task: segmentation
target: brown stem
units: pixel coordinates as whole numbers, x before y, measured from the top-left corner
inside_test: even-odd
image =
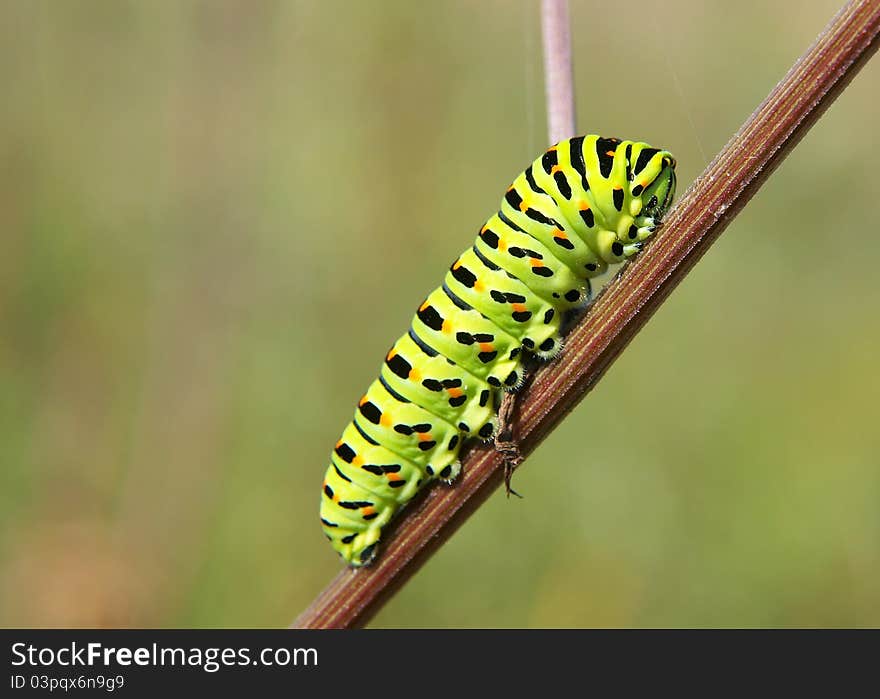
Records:
[[[600,378],[623,349],[829,105],[877,49],[880,30],[880,0],[854,0],[845,6],[678,202],[655,241],[631,264],[621,278],[611,283],[567,339],[566,348],[560,360],[541,368],[521,395],[514,425],[522,453],[527,456]],[[435,487],[408,508],[389,533],[376,566],[365,570],[343,569],[293,624],[297,627],[323,628],[362,626],[502,482],[503,457],[491,448],[476,446],[463,455],[464,476],[453,488]]]

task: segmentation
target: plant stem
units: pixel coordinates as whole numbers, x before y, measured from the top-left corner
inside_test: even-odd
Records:
[[[553,144],[575,135],[575,114],[571,42],[568,0],[542,0],[541,7],[545,84],[548,125],[549,144]]]
[[[560,359],[541,368],[518,398],[513,424],[523,455],[529,454],[599,380],[611,364],[649,318],[876,50],[880,41],[880,0],[854,0],[846,4],[670,212],[656,240],[641,253],[620,278],[610,283],[566,340],[566,348]],[[503,456],[491,448],[476,445],[463,454],[463,477],[452,488],[435,487],[409,506],[387,534],[377,564],[366,570],[343,569],[293,624],[297,627],[324,628],[362,626],[418,569],[502,482]]]

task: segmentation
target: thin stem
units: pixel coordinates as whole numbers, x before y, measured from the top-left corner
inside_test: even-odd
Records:
[[[809,49],[803,55],[671,211],[657,239],[642,252],[621,277],[609,285],[567,339],[562,358],[541,368],[521,395],[513,424],[523,455],[529,454],[606,372],[613,361],[809,129],[880,45],[880,0],[854,0],[843,7]],[[375,566],[365,570],[344,569],[293,624],[298,627],[324,628],[362,626],[502,482],[503,456],[489,447],[473,446],[463,457],[463,478],[451,488],[435,487],[409,506],[386,537],[384,549]]]
[[[575,135],[575,114],[573,80],[571,38],[570,32],[568,0],[541,0],[541,18],[543,42],[545,82],[549,143],[553,144]]]

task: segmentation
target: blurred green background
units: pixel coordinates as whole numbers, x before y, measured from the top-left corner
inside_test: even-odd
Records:
[[[88,2],[7,0],[0,5],[0,386],[0,620],[3,626],[285,626],[342,565],[318,529],[319,487],[331,446],[415,306],[490,213],[512,178],[546,146],[538,14],[536,1]],[[621,357],[599,386],[516,475],[521,501],[496,494],[375,619],[374,626],[727,626],[880,625],[880,505],[878,199],[880,61],[875,59],[855,80]],[[649,141],[675,152],[682,192],[839,8],[837,0],[802,2],[574,2],[572,8],[580,130]]]

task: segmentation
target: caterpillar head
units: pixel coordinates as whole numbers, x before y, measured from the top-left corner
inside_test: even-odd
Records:
[[[631,184],[629,199],[629,215],[622,215],[618,217],[615,231],[598,231],[596,239],[599,254],[603,260],[609,263],[617,263],[634,255],[641,250],[644,241],[652,235],[670,207],[675,194],[676,182],[675,169],[676,161],[668,151],[657,151]]]
[[[676,162],[670,153],[662,151],[654,157],[659,157],[661,166],[660,172],[657,176],[644,190],[641,194],[643,205],[639,216],[652,219],[653,225],[659,224],[672,204],[676,187],[676,179],[675,170]]]

